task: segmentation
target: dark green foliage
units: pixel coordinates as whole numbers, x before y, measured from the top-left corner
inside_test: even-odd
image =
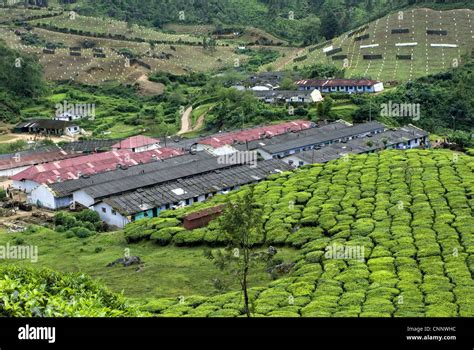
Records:
[[[46,269],[38,270],[14,266],[0,266],[0,313],[1,317],[113,317],[136,316],[140,314],[132,307],[128,306],[123,297],[114,294],[94,280],[82,274],[62,274]]]

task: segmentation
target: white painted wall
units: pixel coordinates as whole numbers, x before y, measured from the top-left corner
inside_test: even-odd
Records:
[[[15,180],[13,180],[12,184],[13,188],[23,191],[24,191],[27,193],[31,193],[32,190],[37,187],[41,185],[40,184],[34,181],[28,180],[21,181]]]
[[[378,82],[380,83],[376,83],[374,86],[374,91],[376,92],[380,92],[384,90],[384,86],[382,82]]]
[[[323,98],[320,91],[316,89],[314,89],[311,93],[310,95],[312,99],[312,102],[319,102],[323,100]]]
[[[100,203],[90,208],[97,212],[102,220],[103,221],[110,225],[122,228],[128,223],[131,221],[126,217],[117,212],[116,211],[114,215],[112,212],[113,208],[109,205],[105,203]],[[105,210],[105,214],[103,210],[103,208]]]
[[[31,191],[30,195],[28,197],[28,202],[34,205],[38,205],[38,200],[41,204],[41,207],[43,207],[51,209],[59,209],[57,208],[56,207],[55,198],[52,192],[47,185],[40,185]]]
[[[87,207],[89,207],[93,206],[94,202],[94,199],[90,196],[83,190],[78,190],[80,191],[75,191],[73,194],[73,201],[81,204]]]
[[[141,146],[143,147],[138,147],[134,149],[134,152],[141,152],[145,151],[152,150],[160,148],[161,147],[157,144],[149,144],[151,145]]]

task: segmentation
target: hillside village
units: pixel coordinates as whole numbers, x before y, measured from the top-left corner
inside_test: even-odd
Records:
[[[77,141],[66,144],[64,148],[55,147],[4,155],[1,170],[13,183],[5,190],[14,199],[16,190],[26,194],[26,202],[39,208],[58,209],[83,207],[96,211],[104,222],[121,229],[128,223],[144,217],[158,217],[161,211],[180,208],[235,189],[247,184],[257,183],[271,175],[305,165],[325,162],[354,154],[365,154],[387,149],[430,148],[429,133],[412,125],[399,128],[389,128],[377,121],[354,125],[341,120],[320,126],[300,120],[217,134],[184,142],[176,139],[165,146],[164,141],[144,136],[137,136],[111,142],[97,140]],[[14,128],[20,132],[55,134],[57,129],[25,126],[23,122]]]

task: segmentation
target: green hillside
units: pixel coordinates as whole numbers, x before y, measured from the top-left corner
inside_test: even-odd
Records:
[[[255,190],[263,209],[264,232],[252,238],[256,249],[264,249],[271,244],[284,253],[282,260],[296,263],[290,272],[271,282],[261,278],[251,284],[252,312],[254,316],[416,317],[474,316],[474,284],[471,275],[474,271],[473,217],[474,161],[471,156],[440,150],[413,150],[409,151],[388,151],[367,155],[354,156],[277,175],[255,186]],[[210,317],[242,315],[242,297],[235,291],[209,296],[190,296],[188,292],[198,291],[202,283],[213,274],[197,253],[199,247],[211,246],[216,249],[227,241],[219,230],[218,221],[213,221],[207,228],[188,231],[176,227],[185,214],[206,206],[211,206],[225,201],[226,196],[216,196],[211,201],[176,211],[167,211],[158,219],[142,220],[127,226],[124,231],[128,244],[123,238],[122,232],[88,238],[80,252],[74,238],[59,238],[66,241],[59,246],[49,238],[38,239],[27,233],[16,233],[15,237],[38,245],[43,254],[41,264],[54,265],[58,254],[74,257],[73,269],[97,275],[110,287],[123,289],[124,293],[145,296],[156,288],[160,291],[174,289],[180,282],[187,285],[163,299],[148,298],[145,309],[163,316]],[[144,258],[143,272],[137,274],[134,267],[108,270],[104,264],[126,248]],[[329,255],[328,250],[336,247],[360,254],[341,256]],[[157,268],[172,271],[174,278],[152,277]],[[95,246],[100,244],[101,249],[96,251],[96,258],[91,258]],[[14,238],[2,235],[2,241]],[[233,199],[239,192],[229,194]],[[119,283],[131,279],[133,283]],[[296,253],[288,251],[292,247]]]
[[[461,64],[465,55],[469,54],[474,47],[473,35],[474,31],[474,11],[467,9],[444,11],[438,11],[427,9],[416,8],[403,11],[401,14],[394,12],[369,24],[368,27],[363,26],[357,34],[346,33],[325,44],[311,47],[300,53],[296,61],[288,62],[287,67],[310,65],[316,63],[331,63],[340,68],[346,68],[346,77],[367,77],[384,81],[406,81],[415,79],[422,76],[440,72]],[[446,30],[448,35],[428,35],[426,30]],[[331,46],[342,51],[327,56],[323,50]],[[382,59],[364,59],[364,55],[382,55]],[[457,47],[434,47],[430,44],[444,44],[457,45]],[[392,33],[392,30],[405,29],[410,33]],[[416,42],[417,46],[398,46],[396,45]],[[410,56],[412,59],[398,59],[397,55]],[[378,45],[372,48],[363,46]]]

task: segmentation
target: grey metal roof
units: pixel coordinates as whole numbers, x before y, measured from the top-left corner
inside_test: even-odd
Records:
[[[62,197],[67,196],[80,189],[90,188],[90,192],[96,195],[101,192],[108,193],[122,188],[133,188],[148,183],[155,184],[162,180],[166,176],[174,176],[177,178],[189,172],[181,169],[195,169],[199,166],[195,164],[200,164],[198,169],[214,169],[208,162],[212,161],[217,164],[216,158],[205,152],[199,152],[195,155],[187,154],[145,164],[141,164],[129,167],[125,169],[118,169],[81,178],[52,184],[48,185],[58,196]]]
[[[279,160],[273,159],[257,162],[257,166],[253,168],[247,165],[241,165],[184,179],[174,181],[137,191],[127,193],[102,199],[102,201],[106,203],[123,214],[128,215],[144,211],[147,208],[159,207],[163,205],[170,204],[233,187],[247,184],[262,180],[272,174],[282,171],[292,170],[291,166]],[[180,196],[172,191],[177,189],[181,189],[185,192]]]
[[[21,156],[19,157],[28,156],[32,156],[32,155],[45,153],[52,152],[56,152],[61,150],[59,147],[55,146],[39,146],[41,147],[32,148],[27,150],[10,153],[2,154],[0,154],[0,159],[12,159],[10,158]]]
[[[65,151],[80,152],[92,152],[98,149],[110,149],[112,145],[122,140],[120,139],[106,139],[102,140],[83,140],[66,143],[60,147]]]
[[[339,158],[345,154],[359,154],[383,149],[399,143],[428,136],[430,133],[411,125],[410,125],[376,134],[371,137],[367,137],[359,138],[348,141],[345,143],[336,143],[322,147],[319,149],[305,151],[292,155],[308,163],[324,163]],[[384,138],[387,142],[385,146],[383,142]],[[371,141],[371,146],[366,144]]]
[[[311,96],[312,91],[302,90],[304,91],[298,90],[270,90],[268,91],[253,91],[253,92],[257,97],[262,98],[271,98],[282,99],[296,97],[306,98],[310,98]]]
[[[299,139],[303,137],[315,135],[319,135],[323,132],[332,132],[333,130],[337,130],[350,127],[350,125],[345,122],[338,121],[325,125],[313,128],[305,129],[287,133],[276,135],[270,138],[265,138],[248,142],[248,149],[253,150],[265,147],[269,145],[274,145],[291,141]],[[247,145],[244,143],[234,145],[234,147],[239,150],[243,150],[247,149]]]
[[[351,137],[370,132],[379,131],[383,131],[386,127],[378,122],[374,121],[369,123],[358,124],[351,127],[335,128],[332,130],[317,128],[314,127],[310,135],[297,134],[298,136],[287,141],[279,142],[273,142],[260,147],[263,150],[271,154],[283,152],[302,147],[313,145],[344,138]]]
[[[14,127],[15,129],[32,128],[57,129],[61,130],[71,126],[77,126],[77,124],[73,122],[59,120],[47,119],[32,119],[24,122],[22,122],[18,124]]]

